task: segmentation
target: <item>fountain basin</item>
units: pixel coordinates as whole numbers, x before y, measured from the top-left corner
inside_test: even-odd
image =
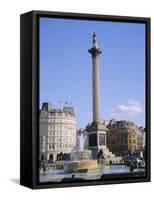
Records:
[[[90,150],[77,150],[79,151],[75,151],[71,152],[71,161],[80,161],[87,160],[91,160],[92,157],[91,152]]]
[[[98,172],[99,170],[99,169],[98,165],[97,160],[83,160],[79,161],[69,161],[65,166],[65,171],[68,173],[85,173],[94,172]]]

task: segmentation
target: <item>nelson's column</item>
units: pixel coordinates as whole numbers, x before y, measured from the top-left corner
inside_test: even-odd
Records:
[[[99,62],[100,54],[102,53],[100,49],[97,44],[96,38],[96,34],[94,32],[93,37],[93,39],[92,48],[88,50],[92,57],[92,88],[93,96],[92,94],[93,106],[93,119],[92,123],[87,125],[86,129],[88,136],[88,149],[92,151],[92,155],[93,159],[97,159],[98,153],[101,149],[103,151],[104,157],[112,157],[113,155],[108,149],[106,146],[106,131],[108,130],[101,120],[100,119],[100,81],[99,66]]]

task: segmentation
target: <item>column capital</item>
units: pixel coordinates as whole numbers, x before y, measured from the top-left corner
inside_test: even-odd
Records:
[[[98,56],[103,52],[99,49],[101,48],[92,47],[94,48],[88,49],[89,54],[90,52],[92,56],[93,57]]]

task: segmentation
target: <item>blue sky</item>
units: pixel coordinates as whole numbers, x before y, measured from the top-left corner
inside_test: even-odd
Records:
[[[101,119],[109,119],[114,118],[118,120],[123,119],[133,121],[140,126],[145,126],[145,24],[111,22],[64,19],[40,18],[40,107],[43,102],[51,102],[55,108],[62,108],[65,104],[65,102],[71,103],[75,110],[78,124],[78,128],[85,127],[87,123],[92,122],[92,65],[91,56],[88,52],[88,50],[92,45],[92,36],[93,32],[96,32],[97,42],[102,51],[100,58],[100,75],[101,109]],[[59,101],[63,101],[63,103],[59,103]]]

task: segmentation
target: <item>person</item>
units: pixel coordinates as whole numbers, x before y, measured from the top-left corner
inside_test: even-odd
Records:
[[[46,165],[44,161],[43,166],[43,171],[45,174],[46,170]]]
[[[98,162],[99,163],[103,158],[104,160],[104,154],[102,149],[99,150],[101,151],[99,151],[97,156]]]

